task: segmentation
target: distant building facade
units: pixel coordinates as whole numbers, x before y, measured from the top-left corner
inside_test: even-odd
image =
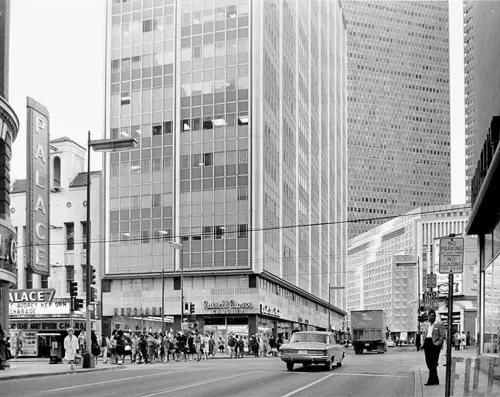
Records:
[[[448,1],[343,1],[347,26],[347,120],[349,133],[348,144],[349,167],[348,172],[349,198],[348,211],[349,219],[367,219],[349,224],[349,239],[386,221],[380,217],[403,214],[414,208],[449,203],[451,195],[450,180],[450,135],[448,9]]]
[[[497,82],[500,81],[500,70],[497,66],[500,61],[500,53],[490,50],[497,45],[500,34],[500,3],[496,1],[464,1],[464,39],[465,117],[465,148],[466,170],[466,196],[467,202],[471,202],[471,182],[479,160],[482,147],[489,130],[492,117],[500,115],[499,90]]]
[[[10,10],[10,0],[0,0],[0,237],[0,323],[4,329],[8,329],[9,319],[8,292],[9,288],[16,284],[17,239],[16,234],[11,222],[10,197],[10,162],[12,154],[12,146],[17,136],[19,128],[19,121],[16,114],[8,102],[9,60]]]
[[[181,287],[185,302],[194,304],[197,327],[224,333],[234,330],[245,334],[259,332],[289,334],[294,323],[305,329],[326,329],[330,311],[335,330],[341,326],[345,307],[345,290],[337,290],[329,294],[329,285],[343,285],[347,235],[345,223],[337,222],[347,218],[347,162],[345,110],[345,27],[340,1],[259,1],[237,0],[217,2],[159,0],[140,3],[109,0],[108,9],[106,136],[113,138],[131,136],[138,140],[138,148],[106,156],[106,288],[104,294],[104,319],[107,329],[160,328],[162,270],[165,270],[165,314],[174,319],[167,324],[179,330],[181,317]],[[182,254],[168,246],[168,241],[182,242]],[[295,227],[326,222],[325,226]]]
[[[447,236],[452,233],[462,236],[471,208],[461,205],[449,205],[418,208],[351,239],[349,243],[347,266],[347,311],[377,309],[384,310],[387,316],[387,325],[393,337],[410,338],[415,336],[418,328],[417,319],[419,307],[418,293],[422,294],[427,290],[426,278],[429,273],[438,273],[439,257],[439,238]],[[463,275],[455,276],[454,323],[460,330],[469,331],[474,335],[478,293],[477,274],[478,252],[475,239],[465,236],[465,262]],[[437,310],[444,316],[447,312],[444,299],[447,293],[447,276],[437,274],[437,290],[441,299]]]
[[[52,305],[47,309],[34,304],[32,313],[22,310],[21,306],[11,301],[11,333],[24,334],[29,331],[31,346],[23,355],[46,355],[46,347],[56,340],[61,343],[69,326],[70,314],[69,281],[78,282],[78,298],[85,299],[86,265],[86,238],[87,224],[86,211],[87,189],[87,174],[85,168],[86,149],[67,137],[51,140],[50,167],[51,182],[50,213],[50,230],[51,235],[50,256],[50,276],[41,276],[33,273],[26,262],[26,184],[27,180],[18,180],[14,182],[11,195],[11,210],[12,222],[17,232],[19,240],[17,278],[16,291],[35,291],[53,289]],[[101,264],[103,260],[102,247],[102,209],[100,195],[102,191],[101,172],[91,172],[91,199],[92,203],[91,220],[93,225],[91,263],[96,269],[98,281],[96,287],[100,295]],[[75,313],[75,330],[80,330],[85,327],[84,311]],[[93,329],[100,330],[99,321],[93,321]],[[98,305],[95,319],[100,318]]]
[[[467,226],[467,234],[478,237],[479,261],[477,266],[479,291],[478,320],[478,353],[486,355],[492,355],[496,357],[500,355],[500,180],[500,71],[498,67],[500,56],[498,52],[490,49],[497,48],[500,35],[500,4],[495,1],[466,1],[464,5],[465,90],[466,110],[466,156],[467,178],[467,198],[471,201],[472,211]]]

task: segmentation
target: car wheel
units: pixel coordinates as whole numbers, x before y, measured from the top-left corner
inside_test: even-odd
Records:
[[[340,360],[337,364],[337,367],[341,367],[342,366],[342,362]]]
[[[293,371],[294,363],[292,362],[287,362],[286,365],[288,371]]]
[[[327,371],[331,371],[332,369],[332,361],[330,360],[326,362],[325,365],[325,370]]]
[[[303,363],[303,367],[306,368],[310,367],[311,363]]]

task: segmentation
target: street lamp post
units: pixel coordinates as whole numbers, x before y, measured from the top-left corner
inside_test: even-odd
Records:
[[[183,291],[183,249],[182,238],[180,243],[172,241],[169,241],[169,246],[175,250],[179,250],[180,252],[180,266],[181,278],[180,285],[181,293],[181,297],[180,301],[181,301],[180,322],[180,328],[182,331],[182,326],[184,311],[184,303],[183,298],[184,300]]]
[[[328,317],[328,332],[331,332],[331,307],[330,309],[331,303],[331,290],[334,289],[343,289],[346,287],[342,286],[330,286],[330,282],[329,284],[329,288],[328,293],[329,298]]]
[[[164,241],[164,237],[162,237],[161,244],[161,256],[162,278],[162,295],[161,316],[161,332],[164,333],[164,313],[165,309],[164,304],[165,300],[165,286],[164,281],[165,283],[164,268],[164,257],[163,259],[164,254],[163,249]],[[162,230],[160,230],[159,233],[160,235],[164,236],[168,234],[168,231]]]
[[[91,135],[89,130],[88,134],[87,157],[87,207],[86,216],[87,220],[86,253],[86,333],[85,337],[86,347],[86,351],[83,363],[84,368],[94,368],[94,360],[91,359],[91,319],[90,312],[92,295],[91,297],[91,262],[90,258],[91,250],[91,232],[90,201],[90,186],[91,182],[90,159],[90,148],[92,148],[96,151],[117,151],[129,149],[135,146],[137,142],[134,138],[114,139],[104,139],[91,141]]]

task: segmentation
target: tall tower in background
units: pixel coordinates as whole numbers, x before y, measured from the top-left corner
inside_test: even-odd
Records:
[[[500,58],[498,51],[492,51],[492,48],[496,48],[500,32],[500,3],[496,1],[464,1],[464,41],[465,93],[465,133],[466,183],[466,201],[471,202],[471,182],[478,163],[479,157],[493,118],[500,115],[500,88],[498,84],[500,80],[500,72],[498,65]]]
[[[1,133],[0,140],[0,228],[2,257],[0,261],[0,322],[4,330],[8,330],[9,310],[9,298],[8,291],[10,286],[16,285],[17,238],[15,229],[12,225],[10,217],[10,161],[12,153],[12,145],[18,135],[19,121],[14,111],[8,103],[8,89],[9,37],[10,15],[10,0],[0,0],[0,129]]]
[[[361,222],[349,224],[349,237],[355,236],[388,220],[375,218],[401,215],[414,208],[449,203],[451,198],[450,175],[450,117],[449,82],[448,5],[446,1],[391,2],[345,1],[343,5],[347,24],[347,93],[349,169],[348,173],[349,195],[349,219],[368,219]]]
[[[345,97],[346,89],[345,26],[340,1],[158,0],[125,2],[109,0],[108,19],[106,105],[106,136],[113,138],[133,136],[138,142],[137,149],[108,155],[105,167],[106,203],[106,273],[110,292],[124,291],[113,296],[114,302],[126,302],[130,294],[127,290],[143,284],[146,277],[160,279],[163,268],[174,289],[179,289],[177,278],[181,262],[188,285],[186,299],[209,299],[214,290],[249,287],[272,290],[268,283],[251,281],[265,274],[276,281],[275,295],[282,296],[284,284],[301,295],[329,301],[329,285],[342,286],[344,282],[347,233],[345,222],[347,203],[347,154]],[[331,296],[331,303],[341,308],[345,305],[344,290],[336,290]],[[183,241],[182,256],[175,261],[169,240]],[[119,321],[112,306],[107,307],[104,297],[104,315]],[[148,296],[145,290],[133,303],[159,301]],[[176,302],[179,291],[167,291],[167,302]],[[304,298],[300,310],[310,310]],[[298,314],[303,323],[307,316]]]

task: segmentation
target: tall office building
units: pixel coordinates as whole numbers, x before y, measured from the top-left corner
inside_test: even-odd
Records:
[[[4,329],[8,330],[9,310],[9,288],[16,285],[17,238],[15,229],[12,225],[10,217],[10,161],[12,153],[12,145],[16,138],[19,128],[19,121],[16,114],[8,102],[8,90],[9,38],[10,16],[10,0],[0,0],[0,133],[0,248],[2,255],[0,262],[0,323]]]
[[[364,219],[364,221],[349,224],[349,236],[353,237],[387,220],[377,218],[402,214],[416,207],[450,203],[451,194],[450,185],[450,148],[448,6],[446,1],[391,2],[347,1],[343,3],[347,24],[347,92],[349,173],[349,220]]]
[[[345,30],[340,1],[159,0],[113,1],[108,2],[106,114],[107,138],[134,137],[138,142],[138,148],[108,155],[105,166],[106,190],[106,280],[103,289],[103,329],[157,327],[162,306],[178,328],[182,312],[194,312],[195,324],[207,330],[249,332],[289,333],[293,324],[306,329],[325,329],[330,321],[337,331],[342,326],[345,292],[328,286],[343,286],[347,232],[345,224],[335,222],[346,219],[347,197],[346,193]],[[165,273],[165,300],[161,302],[162,269]],[[174,252],[168,242],[182,243]]]
[[[471,182],[479,160],[482,147],[489,130],[491,121],[494,116],[500,115],[500,105],[498,99],[500,91],[497,81],[500,81],[500,71],[497,66],[500,61],[500,55],[496,52],[491,50],[492,46],[496,46],[500,32],[500,3],[496,1],[465,1],[464,6],[464,40],[465,94],[465,147],[466,169],[466,201],[471,202]]]

